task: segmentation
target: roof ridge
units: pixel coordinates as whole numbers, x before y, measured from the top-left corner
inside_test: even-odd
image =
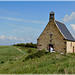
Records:
[[[65,24],[59,21],[57,22],[59,22],[63,24]],[[55,21],[57,21],[56,19]]]

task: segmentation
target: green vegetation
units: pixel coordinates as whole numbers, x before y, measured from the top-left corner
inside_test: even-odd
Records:
[[[0,74],[74,74],[75,72],[75,54],[66,54],[62,55],[58,53],[51,53],[44,51],[46,50],[39,51],[35,48],[30,48],[18,46],[0,46]]]
[[[44,50],[41,51],[37,51],[36,53],[33,53],[27,56],[25,59],[26,60],[37,58],[39,58],[44,55],[50,52],[47,52]]]
[[[32,42],[30,43],[23,44],[25,43],[14,44],[13,46],[19,46],[26,47],[37,48],[37,44],[33,44]]]
[[[17,49],[12,46],[0,46],[0,63],[2,63],[3,61],[3,63],[9,60],[10,59],[15,59],[17,57],[22,55],[22,53],[17,50]]]

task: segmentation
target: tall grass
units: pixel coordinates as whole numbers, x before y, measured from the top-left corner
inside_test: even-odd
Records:
[[[28,51],[30,48],[17,47],[19,48],[23,51],[28,53],[24,56],[20,55],[22,54],[17,54],[17,53],[15,50],[16,58],[17,56],[18,55],[23,57],[16,59],[18,60],[9,60],[8,62],[4,63],[3,62],[0,66],[0,74],[74,74],[75,72],[75,54],[68,54],[62,55],[58,53],[46,53],[46,51],[37,51],[37,50],[33,48],[31,49],[31,53],[28,52]],[[31,57],[31,56],[33,56],[32,60]],[[26,60],[24,59],[29,58]],[[12,50],[13,52],[13,49]]]

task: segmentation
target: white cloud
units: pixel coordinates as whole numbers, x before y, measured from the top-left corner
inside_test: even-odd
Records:
[[[4,40],[5,38],[5,36],[3,34],[1,37],[0,35],[0,39]]]
[[[73,37],[75,38],[75,24],[70,24],[71,28],[70,26],[70,31]]]
[[[65,15],[63,21],[66,22],[70,21],[74,19],[75,19],[75,12],[72,12],[71,15]]]
[[[75,31],[75,24],[71,24],[72,29]]]
[[[0,45],[11,45],[19,43],[30,43],[31,42],[36,43],[37,42],[37,38],[36,37],[32,38],[28,37],[29,38],[19,38],[12,36],[7,36],[3,35],[1,36],[0,37]]]
[[[3,40],[7,40],[7,39],[11,41],[13,40],[20,41],[26,41],[22,38],[18,38],[13,36],[6,36],[2,35],[1,37],[0,35],[0,39]]]
[[[11,36],[7,36],[6,39],[13,40],[19,40],[15,37]]]
[[[0,17],[0,19],[2,19],[14,21],[24,22],[29,23],[41,24],[45,24],[45,22],[41,21],[35,21],[27,20],[23,19],[15,18],[4,17]]]

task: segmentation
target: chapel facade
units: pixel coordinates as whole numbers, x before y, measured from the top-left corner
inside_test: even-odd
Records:
[[[37,49],[40,50],[45,49],[49,51],[49,48],[52,47],[54,51],[55,50],[57,52],[71,53],[74,53],[75,51],[75,40],[65,25],[65,24],[56,20],[55,19],[55,15],[53,11],[51,13],[50,11],[50,16],[49,21],[45,28],[39,37],[38,36],[37,43]]]

